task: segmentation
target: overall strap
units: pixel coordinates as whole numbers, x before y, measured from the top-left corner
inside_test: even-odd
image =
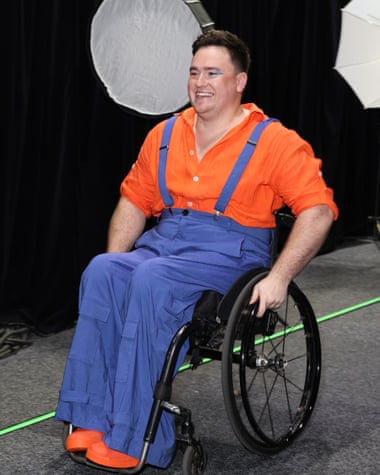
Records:
[[[160,192],[165,205],[165,206],[169,207],[173,205],[174,201],[167,188],[166,183],[166,176],[165,178],[168,148],[174,124],[178,116],[174,115],[167,120],[164,126],[159,153],[158,179]]]
[[[225,184],[214,208],[217,215],[224,212],[237,185],[249,161],[255,150],[258,141],[264,129],[272,122],[279,120],[272,118],[267,118],[256,125],[236,162],[232,171]]]
[[[236,162],[233,169],[228,178],[217,201],[214,209],[218,215],[224,212],[237,185],[250,159],[254,152],[259,139],[263,131],[270,123],[279,120],[272,118],[267,118],[256,125],[252,132]],[[159,153],[158,179],[160,192],[165,206],[170,207],[175,203],[167,188],[166,181],[166,166],[168,150],[170,140],[174,124],[178,116],[176,115],[169,118],[166,122],[164,126]]]

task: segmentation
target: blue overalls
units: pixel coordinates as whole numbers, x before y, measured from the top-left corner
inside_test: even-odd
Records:
[[[79,319],[67,361],[55,419],[70,422],[75,426],[105,432],[104,441],[109,447],[139,458],[146,426],[153,400],[153,391],[160,374],[168,346],[178,328],[192,319],[194,306],[204,290],[215,290],[223,294],[241,274],[250,269],[270,265],[271,229],[247,228],[226,217],[221,216],[252,153],[265,121],[256,127],[236,163],[215,207],[216,215],[184,209],[171,209],[173,201],[167,189],[165,179],[166,154],[174,119],[168,119],[160,153],[159,178],[160,190],[166,207],[156,226],[144,233],[137,241],[133,251],[126,253],[108,253],[95,256],[82,275],[79,302]],[[150,447],[147,463],[165,468],[170,464],[175,448],[175,430],[173,416],[163,411],[155,441]],[[178,364],[182,362],[187,350],[184,345]]]

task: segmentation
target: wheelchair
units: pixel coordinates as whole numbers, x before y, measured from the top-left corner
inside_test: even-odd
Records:
[[[248,304],[253,287],[268,274],[269,269],[256,269],[246,273],[238,279],[224,296],[213,291],[205,292],[196,305],[192,321],[185,324],[177,332],[169,345],[160,378],[156,384],[153,403],[145,433],[143,447],[138,465],[132,469],[110,469],[92,463],[79,453],[70,453],[71,458],[77,462],[113,473],[138,474],[144,469],[149,447],[153,443],[162,411],[168,411],[174,415],[178,423],[177,448],[183,451],[182,471],[184,475],[201,475],[206,471],[207,455],[201,442],[195,433],[190,409],[179,406],[170,401],[179,351],[188,339],[190,343],[189,357],[191,367],[196,368],[204,358],[221,361],[222,389],[226,413],[236,437],[247,450],[257,454],[274,454],[288,447],[304,430],[309,420],[316,402],[321,374],[321,347],[318,326],[314,312],[306,296],[293,281],[289,286],[286,300],[280,308],[266,311],[262,318],[256,317],[257,305]],[[277,213],[277,237],[279,226],[292,220],[287,213]],[[64,424],[63,443],[74,428],[69,424]]]

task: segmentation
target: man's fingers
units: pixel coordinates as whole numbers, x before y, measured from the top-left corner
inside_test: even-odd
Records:
[[[265,299],[260,296],[260,288],[258,283],[254,288],[249,303],[252,304],[259,303],[256,315],[257,317],[261,317],[264,315],[266,308]]]
[[[264,313],[265,313],[266,307],[265,305],[260,303],[259,307],[258,308],[256,316],[259,318],[263,317]]]
[[[259,295],[258,297],[258,292],[255,286],[254,289],[253,289],[249,303],[252,304],[256,303],[258,299]]]

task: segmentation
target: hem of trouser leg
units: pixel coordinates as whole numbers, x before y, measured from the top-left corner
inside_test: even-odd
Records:
[[[80,428],[102,432],[105,433],[110,429],[105,427],[104,421],[103,417],[102,419],[91,417],[83,417],[73,414],[73,411],[60,411],[57,407],[57,411],[54,419],[57,422],[64,422],[72,424],[72,426],[76,428]]]

